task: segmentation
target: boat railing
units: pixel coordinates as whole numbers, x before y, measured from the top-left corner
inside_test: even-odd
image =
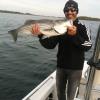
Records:
[[[54,72],[41,83],[34,89],[25,97],[21,100],[57,100],[56,92],[55,89],[56,91],[55,87],[56,89],[55,82],[55,78],[56,74],[55,76],[56,72],[57,71]]]
[[[90,66],[90,71],[88,80],[88,84],[86,85],[85,100],[100,100],[100,77],[99,79],[100,71],[100,25],[99,25],[96,38],[94,50],[92,58],[90,59],[88,63],[91,67]]]

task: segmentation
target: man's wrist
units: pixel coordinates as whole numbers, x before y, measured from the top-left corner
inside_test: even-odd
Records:
[[[43,39],[48,38],[48,36],[41,34],[37,36],[40,38],[38,39]]]
[[[43,34],[38,35],[38,38],[42,38],[43,36]]]

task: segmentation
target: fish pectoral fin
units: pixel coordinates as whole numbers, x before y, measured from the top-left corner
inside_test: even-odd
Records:
[[[43,29],[43,31],[52,31],[54,29],[50,28],[46,28],[48,29]]]
[[[15,42],[17,41],[18,33],[16,29],[8,31],[9,34],[11,34]]]

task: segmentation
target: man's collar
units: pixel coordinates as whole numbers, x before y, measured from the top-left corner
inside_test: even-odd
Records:
[[[78,24],[79,20],[77,17],[73,22],[73,24]]]

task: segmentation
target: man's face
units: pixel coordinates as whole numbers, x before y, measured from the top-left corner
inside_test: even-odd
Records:
[[[69,8],[65,11],[65,15],[67,19],[75,20],[77,16],[77,12],[75,8]]]

